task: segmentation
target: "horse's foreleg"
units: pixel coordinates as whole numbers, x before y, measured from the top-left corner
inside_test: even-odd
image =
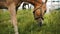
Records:
[[[17,24],[16,13],[16,9],[15,11],[16,7],[14,3],[13,3],[9,5],[11,6],[8,7],[8,10],[10,11],[11,21],[12,25],[13,24],[15,34],[18,34],[18,28]]]

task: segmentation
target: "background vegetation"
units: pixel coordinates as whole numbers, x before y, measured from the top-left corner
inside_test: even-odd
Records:
[[[54,10],[49,13],[45,14],[44,16],[45,20],[44,18],[44,23],[42,27],[40,27],[38,26],[36,21],[34,19],[33,15],[32,10],[18,10],[17,15],[18,23],[19,33],[22,34],[60,34],[60,10],[56,9],[58,10]],[[0,10],[0,34],[14,34],[13,25],[12,27],[10,20],[11,22],[9,12],[8,11],[4,11],[4,12]]]

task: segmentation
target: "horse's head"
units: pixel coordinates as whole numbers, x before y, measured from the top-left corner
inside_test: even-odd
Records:
[[[40,1],[36,0],[38,1],[36,2],[34,7],[34,11],[33,11],[35,19],[40,23],[40,26],[42,24],[43,16],[46,11],[46,4],[47,0],[38,0]]]

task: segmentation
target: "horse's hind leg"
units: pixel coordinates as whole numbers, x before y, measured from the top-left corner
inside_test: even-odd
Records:
[[[8,8],[9,12],[10,11],[11,20],[12,26],[13,24],[15,34],[18,34],[18,28],[17,24],[16,13],[16,9],[15,11],[16,7],[14,3],[11,3]]]

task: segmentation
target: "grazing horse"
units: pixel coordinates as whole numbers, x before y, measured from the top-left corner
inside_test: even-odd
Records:
[[[34,7],[34,11],[33,12],[35,20],[37,20],[37,21],[41,27],[42,25],[42,20],[44,20],[43,16],[46,11],[46,4],[47,0],[20,0],[23,2],[27,2],[33,5]]]
[[[46,4],[47,0],[44,0],[44,2],[41,0],[0,0],[0,9],[8,9],[10,13],[11,19],[11,20],[12,25],[13,23],[14,29],[15,34],[18,34],[18,29],[17,25],[16,12],[18,8],[22,2],[27,2],[32,4],[33,6],[34,4],[34,11],[33,11],[35,19],[40,23],[40,27],[42,24],[43,16],[46,11]]]

